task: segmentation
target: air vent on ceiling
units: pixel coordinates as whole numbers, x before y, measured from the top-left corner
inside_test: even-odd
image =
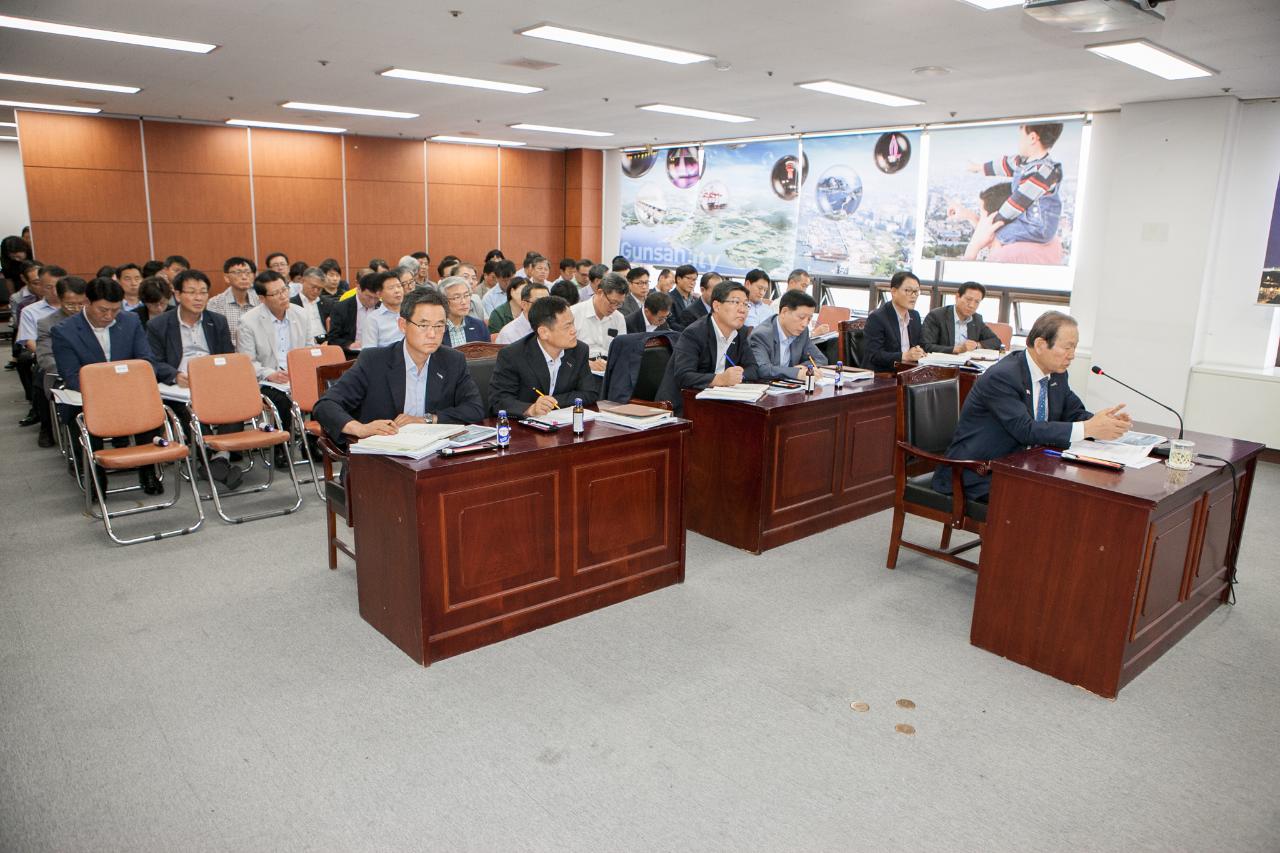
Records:
[[[1025,13],[1043,23],[1076,32],[1103,32],[1146,25],[1163,23],[1166,19],[1165,14],[1156,10],[1156,6],[1161,4],[1161,0],[1024,0]]]
[[[504,61],[500,64],[538,71],[558,67],[559,63],[550,62],[524,57]]]

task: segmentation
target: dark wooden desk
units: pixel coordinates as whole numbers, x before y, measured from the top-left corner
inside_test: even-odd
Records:
[[[757,403],[698,400],[694,391],[683,391],[684,415],[694,422],[688,481],[686,525],[689,529],[755,554],[892,506],[893,495],[893,450],[896,410],[896,382],[890,377],[846,383],[842,392],[826,386],[809,395],[799,392],[766,396]]]
[[[683,581],[685,564],[685,536],[682,522],[684,456],[691,425],[682,422],[641,432],[589,422],[585,437],[576,441],[568,429],[545,435],[513,425],[511,448],[505,454],[415,460],[352,454],[350,476],[356,512],[356,556],[360,616],[422,665]]]
[[[1209,459],[1188,472],[1173,472],[1161,462],[1142,469],[1117,472],[1075,465],[1032,449],[994,462],[987,528],[982,547],[971,634],[972,644],[1108,698],[1182,638],[1227,598],[1229,556],[1237,553],[1256,463],[1262,444],[1188,432],[1198,451],[1231,460],[1238,473],[1237,525],[1232,535],[1232,479],[1223,464]],[[1151,425],[1136,425],[1141,430],[1168,435],[1177,433]]]

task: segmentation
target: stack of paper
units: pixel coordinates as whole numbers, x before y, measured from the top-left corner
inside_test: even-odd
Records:
[[[449,440],[449,446],[456,447],[462,447],[488,440],[495,438],[497,432],[496,428],[477,425],[467,426],[463,433]]]
[[[162,383],[158,385],[161,399],[189,403],[191,399],[190,389],[174,385]]]
[[[846,366],[842,370],[844,382],[866,380],[874,378],[874,371],[866,369]],[[835,367],[823,367],[820,371],[822,376],[834,378],[836,374]]]
[[[83,406],[82,394],[78,391],[70,389],[61,388],[51,391],[56,402],[66,405],[81,407]]]
[[[970,358],[969,354],[933,353],[928,353],[917,362],[921,366],[932,366],[959,367],[964,365]]]
[[[404,456],[413,459],[422,459],[449,444],[450,440],[466,432],[466,427],[457,425],[439,424],[409,424],[401,427],[395,435],[379,435],[367,437],[350,445],[349,452],[353,454],[366,454]]]
[[[735,386],[722,386],[708,387],[696,395],[696,399],[724,400],[748,402],[756,402],[767,392],[768,386],[764,384],[742,383]]]
[[[1115,440],[1096,440],[1088,439],[1072,443],[1069,448],[1069,452],[1080,456],[1120,463],[1129,468],[1139,469],[1154,463],[1155,459],[1149,456],[1150,451],[1154,446],[1165,441],[1164,437],[1145,433],[1131,432]]]
[[[601,410],[597,413],[597,420],[613,425],[636,430],[644,430],[674,421],[674,415],[666,410],[632,404],[615,404],[608,401],[602,401],[597,404]]]
[[[573,415],[573,406],[561,408],[554,410],[549,413],[539,416],[536,420],[562,427],[571,426]],[[596,419],[596,413],[593,411],[584,410],[584,423]]]
[[[991,362],[998,361],[1002,356],[998,350],[980,348],[970,351],[966,354],[969,359],[976,361],[986,361]]]

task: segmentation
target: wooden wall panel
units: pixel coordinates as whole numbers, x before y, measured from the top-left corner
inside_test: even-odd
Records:
[[[433,225],[470,225],[496,229],[498,222],[499,191],[497,187],[439,184],[432,184],[428,190],[428,206],[427,221]]]
[[[552,279],[558,274],[557,265],[565,250],[563,228],[558,226],[508,226],[504,223],[502,230],[502,242],[501,247],[505,255],[519,266],[527,251],[535,251],[547,257],[550,261]]]
[[[24,166],[45,166],[63,168],[104,169],[142,172],[141,144],[138,120],[112,119],[89,116],[30,112],[18,110],[16,114],[20,132]]]
[[[381,257],[393,265],[404,255],[423,250],[427,238],[424,227],[420,224],[414,225],[380,224],[365,224],[349,223],[347,237],[349,258],[354,266],[364,266],[371,258]]]
[[[505,187],[501,188],[502,216],[501,221],[504,228],[511,226],[550,226],[561,227],[565,224],[564,191],[539,188]]]
[[[171,122],[144,121],[143,126],[146,148],[148,173],[163,172],[190,174],[233,175],[249,175],[248,128],[200,125]]]
[[[257,244],[260,255],[275,251],[285,252],[292,260],[303,260],[313,264],[330,257],[338,259],[345,269],[349,265],[345,245],[342,184],[343,156],[342,139],[331,134],[251,129],[250,141],[254,207],[257,225]]]
[[[498,246],[499,236],[496,224],[488,227],[429,224],[428,235],[433,267],[432,278],[435,277],[434,265],[447,254],[453,254],[474,264],[479,264],[489,250]]]
[[[140,264],[148,258],[149,246],[146,222],[49,222],[32,220],[32,235],[37,235],[38,260],[64,267],[71,274],[89,278],[104,264],[118,265],[130,261]]]
[[[44,221],[147,222],[145,193],[141,172],[32,166],[24,169],[30,202],[30,219]]]
[[[568,254],[581,258],[603,258],[601,217],[603,173],[603,152],[586,149],[576,149],[566,152],[566,169],[564,203],[565,214],[564,221],[565,246]]]
[[[320,133],[256,129],[250,129],[252,160],[252,172],[254,176],[342,179],[342,140],[338,136]]]
[[[276,251],[284,252],[293,261],[302,260],[311,265],[317,265],[326,258],[335,258],[343,265],[344,273],[351,264],[342,264],[345,253],[342,222],[330,224],[304,224],[288,223],[266,224],[259,221],[257,231],[258,245],[261,255]]]
[[[346,174],[348,180],[408,182],[421,186],[424,181],[424,143],[419,140],[405,140],[358,136],[352,136],[345,139]]]
[[[535,151],[503,148],[501,152],[501,184],[504,189],[511,187],[521,187],[544,188],[563,191],[565,184],[565,156],[563,151]]]
[[[349,224],[395,224],[418,225],[420,234],[424,235],[425,213],[424,185],[398,182],[348,180],[346,184],[347,202],[347,220]]]
[[[428,184],[465,184],[497,187],[498,181],[499,151],[493,147],[438,143],[427,143],[427,174]]]
[[[343,224],[342,184],[340,180],[308,178],[264,177],[255,174],[253,179],[254,207],[259,228],[264,224]]]
[[[187,258],[194,268],[203,270],[211,277],[211,291],[215,294],[223,289],[221,268],[226,259],[234,256],[249,257],[253,254],[253,232],[251,223],[188,222],[155,222],[152,228],[156,257],[161,259],[173,254],[180,254]]]
[[[154,223],[239,223],[251,228],[252,213],[248,175],[186,174],[149,171],[147,176],[149,185],[152,219]]]

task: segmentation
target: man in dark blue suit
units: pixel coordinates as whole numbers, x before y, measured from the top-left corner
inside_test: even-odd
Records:
[[[668,322],[671,329],[679,331],[684,328],[680,318],[692,305],[696,298],[691,295],[698,276],[697,269],[692,265],[686,264],[677,268],[674,273],[674,285],[668,294],[671,298],[672,304]]]
[[[675,344],[672,356],[657,394],[658,399],[670,402],[677,413],[683,409],[681,390],[687,388],[701,390],[711,386],[731,386],[760,379],[760,371],[748,342],[748,330],[743,329],[748,309],[748,295],[744,286],[733,281],[721,281],[711,292],[711,313],[695,321],[684,329]]]
[[[467,368],[465,356],[441,344],[446,333],[444,300],[435,289],[419,289],[406,296],[401,304],[399,323],[405,339],[385,347],[371,348],[361,353],[355,365],[321,396],[312,413],[330,437],[340,443],[375,435],[394,435],[402,425],[414,423],[472,424],[484,419],[484,412],[480,393]]]
[[[925,353],[921,347],[922,323],[919,313],[913,309],[920,292],[920,282],[914,274],[904,271],[893,274],[890,284],[891,301],[882,306],[867,317],[864,335],[863,366],[880,372],[893,371],[894,361],[903,360],[913,361],[924,357]]]
[[[581,398],[586,406],[595,403],[600,395],[600,380],[591,372],[588,344],[578,341],[573,314],[567,301],[560,297],[544,296],[533,303],[526,314],[534,331],[499,351],[490,386],[490,409],[493,414],[505,409],[510,417],[543,416],[556,409],[573,405],[575,399]]]
[[[209,297],[209,280],[202,271],[187,269],[178,274],[173,285],[178,305],[176,309],[157,316],[147,324],[146,333],[156,364],[157,377],[163,382],[187,388],[186,367],[190,359],[208,355],[234,353],[237,349],[232,342],[226,318],[217,312],[205,310]]]
[[[700,294],[698,298],[690,298],[687,302],[684,311],[679,315],[680,330],[686,328],[698,320],[709,315],[711,311],[712,294],[715,288],[724,279],[720,274],[709,272],[702,275],[700,282]]]
[[[140,319],[133,311],[121,311],[125,291],[114,279],[99,277],[89,282],[85,291],[88,302],[84,311],[54,326],[51,331],[52,349],[59,373],[68,389],[80,390],[79,374],[83,366],[98,363],[139,359],[146,361],[155,370],[156,364]],[[154,466],[139,467],[139,481],[147,495],[163,493],[163,487],[155,476]],[[60,415],[66,423],[73,423],[78,408],[61,405]],[[139,444],[149,442],[157,433],[153,431],[134,436]],[[94,450],[101,448],[101,442],[94,438]],[[78,456],[80,452],[79,442],[72,444]]]
[[[1123,403],[1092,415],[1070,388],[1066,371],[1074,357],[1079,335],[1076,321],[1064,313],[1052,311],[1039,316],[1028,335],[1026,352],[1007,356],[984,373],[974,385],[966,399],[946,456],[955,459],[989,461],[1036,444],[1065,448],[1072,442],[1087,438],[1114,439],[1124,434],[1132,425]],[[985,499],[990,490],[990,479],[968,471],[964,473],[964,495],[971,499]],[[951,468],[940,465],[934,473],[933,488],[949,495],[952,489]]]

